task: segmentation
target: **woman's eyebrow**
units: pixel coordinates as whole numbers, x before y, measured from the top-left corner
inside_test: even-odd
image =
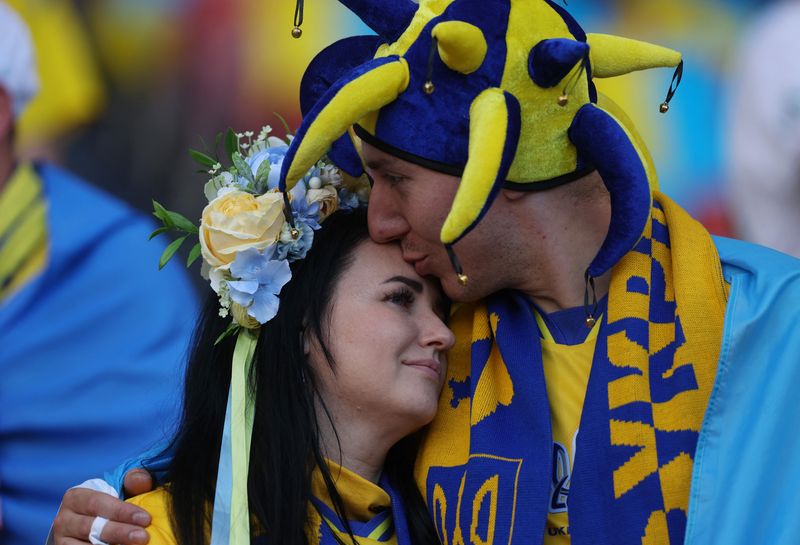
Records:
[[[403,276],[393,276],[383,282],[384,284],[394,282],[400,282],[407,285],[416,292],[421,294],[423,291],[423,287],[422,283],[410,278]]]

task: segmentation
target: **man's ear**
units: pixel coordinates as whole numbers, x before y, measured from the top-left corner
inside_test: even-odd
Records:
[[[0,85],[0,141],[10,136],[14,120],[13,119],[13,109],[12,100],[10,95],[4,86]]]

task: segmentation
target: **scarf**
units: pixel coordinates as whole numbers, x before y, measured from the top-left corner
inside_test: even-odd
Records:
[[[46,213],[47,207],[42,188],[43,182],[32,164],[26,163],[18,166],[7,181],[5,186],[0,192],[0,306],[35,276],[43,271],[48,258],[48,242]]]
[[[377,486],[357,475],[329,461],[330,468],[338,490],[347,511],[348,523],[359,545],[411,545],[407,521],[402,500],[384,473],[381,477]],[[345,525],[331,507],[332,501],[319,471],[315,471],[313,479],[313,509],[309,509],[309,516],[312,526],[318,528],[316,533],[320,545],[337,545],[341,542],[347,544],[352,543]]]
[[[650,219],[638,244],[612,269],[607,313],[599,331],[578,434],[568,502],[569,529],[573,545],[682,544],[684,537],[695,446],[716,372],[727,294],[718,255],[708,232],[668,198],[656,192]],[[520,544],[543,543],[553,464],[551,423],[537,322],[530,302],[517,292],[502,292],[474,307],[461,307],[451,323],[459,341],[451,352],[447,380],[436,419],[431,426],[417,462],[417,476],[443,543]]]

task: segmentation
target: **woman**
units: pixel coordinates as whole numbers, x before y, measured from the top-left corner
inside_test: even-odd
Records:
[[[439,543],[412,475],[416,432],[433,418],[445,374],[445,353],[455,339],[444,323],[447,309],[438,285],[417,275],[412,265],[404,262],[398,245],[378,245],[369,239],[364,211],[334,212],[314,234],[314,241],[305,258],[291,263],[292,279],[281,289],[278,313],[260,331],[249,381],[255,396],[248,488],[251,535],[271,544],[352,543]],[[206,307],[187,372],[182,423],[172,446],[174,456],[163,488],[131,500],[153,514],[150,545],[177,543],[191,545],[208,543],[210,515],[231,374],[232,338],[214,344],[226,327],[215,297]]]

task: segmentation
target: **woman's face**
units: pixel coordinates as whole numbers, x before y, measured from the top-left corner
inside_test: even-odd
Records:
[[[311,362],[321,379],[321,394],[340,432],[343,424],[361,426],[384,435],[384,439],[395,441],[427,424],[434,417],[446,370],[445,352],[453,345],[454,336],[445,324],[443,295],[437,284],[416,274],[414,267],[404,261],[398,244],[377,244],[367,239],[355,249],[352,264],[343,273],[335,289],[329,313],[327,345],[334,359],[334,369],[330,367],[316,344],[311,342]]]

